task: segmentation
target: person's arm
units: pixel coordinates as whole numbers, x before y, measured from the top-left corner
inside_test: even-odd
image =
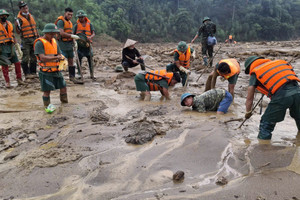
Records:
[[[214,89],[215,87],[217,78],[219,75],[216,69],[215,69],[212,74],[211,87],[211,89]]]
[[[19,29],[19,25],[20,24],[21,27],[23,25],[21,23],[23,22],[18,18],[17,18],[14,23],[15,27],[16,27],[15,30],[17,34],[21,34],[21,30]],[[17,19],[19,22],[19,24],[18,24]]]
[[[198,37],[199,36],[198,31],[197,33],[193,39],[192,39],[191,43],[195,43],[194,42]]]
[[[91,36],[86,37],[91,41],[95,35],[95,30],[92,24],[90,24],[91,32]]]
[[[235,84],[230,84],[229,82],[228,87],[229,94],[230,92],[234,100],[234,92]]]
[[[60,54],[52,56],[54,55],[52,55],[38,54],[39,57],[41,62],[54,62],[58,61],[62,59],[62,55]]]
[[[61,37],[67,38],[71,38],[76,40],[79,39],[79,36],[72,34],[71,34],[64,32],[64,22],[61,20],[60,19],[57,23],[57,26],[60,32]]]
[[[249,86],[248,89],[246,103],[245,102],[246,108],[246,113],[249,113],[252,109],[253,102],[254,98],[255,90],[255,86]]]

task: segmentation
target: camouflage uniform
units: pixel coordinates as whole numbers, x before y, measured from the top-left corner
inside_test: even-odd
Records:
[[[196,95],[193,100],[193,107],[192,105],[193,110],[195,110],[199,112],[213,111],[217,111],[218,108],[221,101],[224,99],[226,90],[222,89],[212,89],[200,95]]]
[[[205,20],[203,24],[199,29],[197,35],[198,33],[198,36],[202,35],[201,43],[202,45],[202,54],[205,65],[208,65],[207,55],[207,53],[210,58],[210,60],[213,56],[213,46],[211,46],[207,45],[207,42],[208,36],[213,36],[216,32],[216,25],[212,22],[209,20]],[[211,68],[213,62],[211,60],[210,64]]]

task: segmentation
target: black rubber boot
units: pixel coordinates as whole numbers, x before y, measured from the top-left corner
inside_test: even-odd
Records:
[[[61,103],[68,103],[68,100],[67,93],[63,94],[60,94],[60,99]]]
[[[71,81],[75,84],[83,84],[83,81],[77,80],[75,77],[75,66],[70,66],[68,67],[69,69],[69,77],[70,81]]]

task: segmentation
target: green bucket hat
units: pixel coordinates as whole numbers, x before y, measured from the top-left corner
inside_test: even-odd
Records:
[[[20,1],[18,4],[18,6],[20,9],[25,6],[27,5],[27,3],[23,1]]]
[[[6,10],[2,9],[0,9],[0,16],[3,15],[8,15],[9,17],[9,14]]]
[[[43,31],[41,32],[46,33],[59,33],[60,32],[56,25],[52,23],[49,23],[45,25]]]
[[[188,48],[187,44],[185,43],[187,42],[181,41],[178,43],[177,50],[181,52],[185,52]]]
[[[184,93],[183,95],[182,93],[181,100],[181,106],[185,106],[184,101],[186,98],[192,96],[192,97],[196,96],[190,93]]]
[[[250,67],[253,62],[258,59],[264,59],[264,57],[252,56],[250,56],[250,58],[249,56],[245,62],[244,67],[245,65],[245,74],[249,74]]]
[[[115,72],[123,72],[123,67],[119,65],[118,64],[115,68]]]
[[[203,18],[203,23],[208,20],[210,20],[210,18],[206,16],[206,17]]]
[[[77,17],[85,17],[88,15],[82,10],[78,10],[76,16]]]

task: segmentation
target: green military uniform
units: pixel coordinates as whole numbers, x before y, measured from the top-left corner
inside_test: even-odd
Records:
[[[66,87],[66,83],[61,72],[47,72],[39,71],[39,75],[41,87],[42,92],[43,91],[50,91]],[[43,44],[41,41],[37,41],[35,45],[35,49],[34,54],[37,55],[41,54],[45,54],[45,52]],[[59,46],[57,46],[58,54],[61,54],[61,51]]]
[[[221,101],[224,99],[226,90],[222,89],[212,89],[200,95],[196,95],[193,100],[193,104],[192,106],[193,110],[195,110],[199,112],[213,111],[217,111],[218,108]]]
[[[136,86],[136,90],[139,91],[143,92],[146,91],[150,91],[150,89],[147,83],[147,80],[145,78],[145,74],[140,73],[138,74],[134,77],[134,79]],[[168,89],[169,86],[167,80],[163,79],[155,81],[152,81],[150,82],[158,85],[160,86],[160,87]]]
[[[215,35],[216,31],[216,25],[209,19],[211,18],[205,17],[203,20],[203,24],[199,29],[197,33],[198,36],[202,36],[201,42],[202,46],[202,54],[205,65],[208,65],[207,55],[207,53],[211,60],[212,58],[213,56],[213,46],[209,46],[207,43],[208,36],[212,36]],[[210,63],[210,66],[212,66],[212,62],[213,64],[212,60]]]

